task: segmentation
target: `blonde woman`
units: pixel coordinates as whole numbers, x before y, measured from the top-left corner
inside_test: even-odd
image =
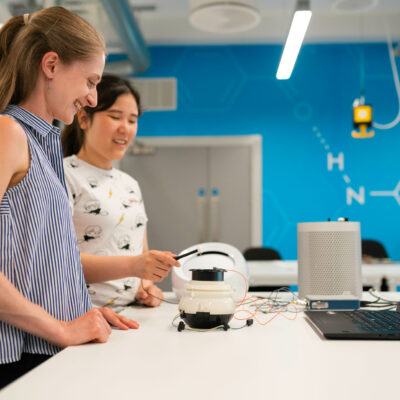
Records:
[[[85,20],[61,7],[51,7],[31,14],[12,18],[0,29],[0,300],[0,387],[4,386],[57,352],[63,347],[91,341],[105,342],[111,332],[109,324],[125,329],[139,327],[136,322],[118,315],[109,309],[93,309],[86,287],[64,179],[59,129],[52,125],[54,119],[70,124],[79,109],[86,106],[92,107],[97,104],[96,87],[102,76],[105,60],[105,45],[103,39]],[[166,254],[160,263],[167,269],[175,260]],[[95,255],[88,262],[97,262]]]

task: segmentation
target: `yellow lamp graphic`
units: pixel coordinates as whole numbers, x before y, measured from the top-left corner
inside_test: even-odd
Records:
[[[367,129],[372,127],[372,105],[367,105],[361,104],[363,105],[357,105],[353,106],[353,125],[355,129],[352,132],[352,137],[361,139],[366,138],[370,138],[374,136],[375,132],[372,130],[368,131]]]

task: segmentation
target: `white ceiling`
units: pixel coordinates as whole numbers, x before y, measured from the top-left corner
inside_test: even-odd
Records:
[[[283,43],[286,37],[295,5],[297,0],[257,0],[261,15],[261,23],[255,28],[249,31],[238,34],[215,34],[199,31],[189,24],[190,0],[129,0],[131,6],[143,36],[147,44],[219,44],[242,43]],[[400,40],[400,0],[310,0],[313,14],[306,37],[305,42],[350,42],[385,41],[387,32],[394,40]],[[62,5],[80,14],[87,19],[98,29],[102,32],[111,51],[121,49],[120,40],[107,17],[99,0],[35,0],[40,6]],[[0,18],[6,20],[4,10],[6,5],[14,4],[33,4],[34,0],[0,0]],[[349,8],[353,11],[342,11]]]
[[[195,44],[208,43],[284,43],[296,4],[296,0],[257,0],[261,14],[261,23],[255,28],[249,31],[238,34],[213,34],[199,31],[190,25],[188,19],[190,11],[190,0],[130,0],[131,5],[152,6],[156,8],[152,11],[138,11],[135,15],[145,38],[148,43],[156,44],[173,43]],[[310,0],[313,14],[305,42],[378,41],[385,40],[387,30],[393,38],[400,39],[400,0]],[[349,8],[353,11],[342,11]]]

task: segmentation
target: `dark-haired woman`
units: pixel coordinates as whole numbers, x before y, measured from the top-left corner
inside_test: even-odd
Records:
[[[112,162],[122,158],[137,133],[138,119],[141,113],[140,97],[128,80],[110,75],[104,75],[98,86],[98,105],[93,108],[86,107],[80,110],[73,124],[65,128],[62,135],[62,140],[65,157],[64,161],[66,180],[69,191],[74,223],[78,239],[85,276],[92,302],[99,307],[107,306],[112,307],[126,306],[136,300],[148,306],[157,306],[163,298],[162,292],[152,281],[160,281],[169,272],[162,263],[162,257],[174,255],[170,252],[152,251],[148,249],[146,230],[147,218],[139,185],[135,179],[112,166]],[[155,268],[146,273],[143,269],[151,260],[159,261],[159,269]],[[107,263],[90,262],[93,256],[103,256],[103,260],[113,258],[112,266]]]

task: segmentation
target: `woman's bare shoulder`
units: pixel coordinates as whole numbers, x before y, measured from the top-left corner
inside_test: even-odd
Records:
[[[18,147],[22,145],[27,143],[26,135],[23,129],[13,118],[6,115],[0,115],[0,139],[1,147],[6,146],[11,150],[15,147],[19,148]]]
[[[29,162],[28,155],[28,146],[26,134],[23,129],[15,120],[8,116],[2,115],[0,118],[0,158],[1,160],[0,165],[4,168],[9,169],[13,172],[25,169],[28,162]]]
[[[8,115],[6,115],[2,114],[4,115],[0,115],[0,126],[3,128],[7,128],[15,130],[19,130],[23,132],[23,130],[20,124],[12,117]]]

